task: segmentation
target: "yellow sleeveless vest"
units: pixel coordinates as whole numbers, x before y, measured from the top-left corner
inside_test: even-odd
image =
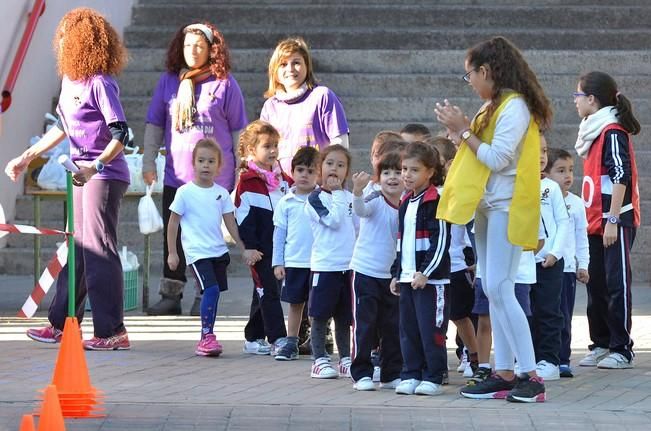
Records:
[[[540,137],[538,125],[532,116],[525,136],[517,166],[513,197],[509,211],[508,239],[513,245],[522,246],[524,250],[536,250],[540,220]],[[461,144],[447,175],[438,207],[437,218],[456,224],[467,224],[474,216],[475,211],[485,191],[486,184],[491,173],[490,169],[483,165],[465,142]],[[508,101],[521,95],[512,91],[504,96],[488,124],[479,137],[482,142],[491,144],[493,138],[497,120]],[[475,135],[483,112],[480,112],[471,122],[471,129]]]

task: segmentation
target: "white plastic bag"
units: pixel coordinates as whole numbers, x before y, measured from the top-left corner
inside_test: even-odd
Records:
[[[138,153],[140,147],[134,147],[133,149],[129,148],[125,148],[125,150],[132,150],[131,154],[125,154],[125,158],[127,162],[130,174],[130,184],[127,191],[130,192],[139,192],[141,193],[145,191],[145,185],[144,181],[142,177],[142,154]]]
[[[127,250],[127,246],[123,246],[121,252],[118,253],[119,255],[123,271],[124,272],[135,270],[139,269],[139,263],[136,254],[132,252]]]
[[[143,178],[142,173],[143,168],[142,163],[143,154],[138,152],[140,147],[135,147],[130,154],[124,154],[129,168],[130,176],[130,185],[128,188],[128,192],[137,192],[141,193],[145,191],[146,185]],[[165,167],[165,157],[159,153],[155,161],[158,181],[153,184],[153,192],[158,193],[162,193],[163,189],[163,182]]]
[[[163,220],[157,209],[154,201],[151,196],[153,187],[148,185],[146,188],[146,194],[140,199],[138,207],[138,212],[139,228],[142,234],[149,234],[154,233],[163,228]]]
[[[66,189],[66,173],[64,168],[61,164],[57,162],[56,157],[51,157],[42,168],[38,176],[37,181],[38,186],[44,189],[53,190]]]

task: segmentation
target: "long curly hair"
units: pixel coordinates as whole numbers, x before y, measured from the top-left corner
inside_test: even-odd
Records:
[[[499,105],[499,101],[502,90],[510,89],[522,94],[528,107],[541,130],[546,130],[551,124],[553,113],[551,104],[537,78],[525,60],[517,47],[507,39],[501,36],[497,36],[476,45],[468,50],[466,60],[473,70],[477,70],[482,66],[488,66],[490,70],[490,78],[494,81],[493,93],[489,104],[480,122],[478,134],[485,129]]]
[[[197,29],[191,29],[185,30],[187,26],[194,23],[189,23],[181,26],[174,35],[168,47],[165,66],[168,71],[177,75],[183,69],[188,67],[184,58],[183,51],[185,35],[188,33],[196,34],[202,36],[210,48],[209,60],[211,72],[217,79],[225,79],[230,71],[231,67],[229,50],[223,35],[214,25],[206,21],[196,22],[206,26],[212,30],[213,38],[213,43],[211,44],[202,31]]]
[[[118,34],[108,21],[98,12],[89,8],[76,8],[65,14],[58,24],[53,41],[53,47],[56,55],[59,75],[66,76],[72,80],[83,80],[97,74],[118,75],[127,64],[127,51]]]
[[[270,59],[268,67],[268,87],[264,95],[265,98],[273,97],[278,89],[284,89],[283,85],[278,82],[277,73],[282,61],[293,54],[298,53],[303,59],[305,63],[307,72],[305,81],[307,88],[311,90],[318,84],[314,74],[313,63],[309,48],[304,39],[300,37],[290,37],[279,42],[274,51]]]

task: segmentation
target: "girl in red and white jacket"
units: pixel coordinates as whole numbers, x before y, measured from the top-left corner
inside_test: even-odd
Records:
[[[273,212],[279,201],[288,191],[292,181],[282,170],[278,161],[278,144],[281,136],[272,125],[257,119],[248,125],[240,136],[239,151],[242,161],[240,166],[242,170],[234,195],[235,215],[240,236],[247,250],[257,250],[262,256],[260,260],[247,262],[250,266],[254,287],[249,320],[244,330],[245,334],[244,353],[264,355],[274,354],[275,349],[285,343],[287,334],[280,299],[280,287],[272,269],[273,232]]]
[[[633,114],[630,101],[618,91],[616,81],[606,73],[593,71],[580,77],[574,98],[578,113],[582,119],[575,148],[584,161],[584,174],[582,194],[587,214],[589,247],[590,253],[587,314],[592,345],[587,356],[580,361],[580,365],[612,369],[632,368],[634,355],[632,350],[633,342],[630,335],[632,321],[630,252],[640,220],[640,211],[637,172],[633,144],[630,136],[640,133],[640,124]]]

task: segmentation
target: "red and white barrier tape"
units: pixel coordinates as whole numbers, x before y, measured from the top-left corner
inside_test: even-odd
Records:
[[[57,277],[67,262],[67,254],[68,250],[67,241],[64,241],[57,250],[55,256],[51,259],[28,298],[17,315],[20,317],[32,318],[37,310],[38,306],[51,287]],[[0,232],[17,233],[22,233],[38,235],[63,235],[67,237],[67,233],[63,231],[59,230],[44,228],[38,228],[33,226],[23,225],[17,225],[0,223]]]
[[[29,318],[33,317],[40,303],[67,262],[67,254],[68,250],[67,241],[64,241],[57,250],[55,255],[50,261],[38,281],[30,295],[18,313],[18,317],[24,317]]]
[[[11,233],[22,233],[40,235],[66,235],[66,232],[59,230],[44,228],[38,228],[33,226],[23,225],[4,224],[0,224],[0,231],[3,231]]]

